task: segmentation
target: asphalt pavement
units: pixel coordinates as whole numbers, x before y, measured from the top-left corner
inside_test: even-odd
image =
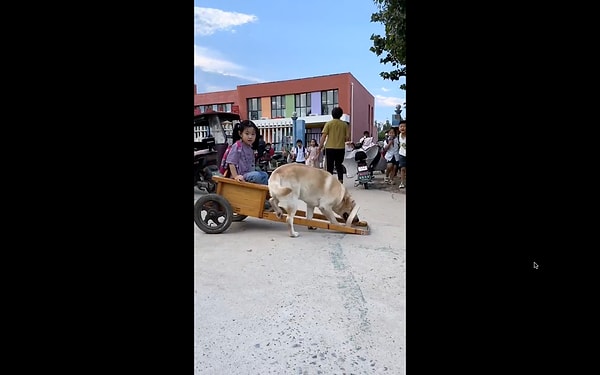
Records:
[[[345,184],[361,208],[357,215],[369,223],[370,235],[347,234],[323,229],[312,231],[301,225],[294,225],[300,236],[296,238],[289,237],[286,224],[250,217],[241,222],[235,222],[222,234],[206,234],[194,225],[195,279],[194,295],[195,317],[194,338],[195,374],[233,375],[266,374],[405,374],[405,263],[406,245],[405,212],[406,191],[392,185],[383,184],[383,176],[376,172],[376,182],[369,190],[354,186],[353,179],[345,179]],[[194,200],[202,195],[196,191]]]

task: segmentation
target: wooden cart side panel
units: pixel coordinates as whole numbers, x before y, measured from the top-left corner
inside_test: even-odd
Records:
[[[267,191],[260,189],[256,189],[250,185],[255,185],[257,184],[248,183],[243,186],[228,184],[221,184],[221,191],[219,194],[225,198],[230,204],[234,212],[238,214],[256,217],[261,217],[264,209],[264,204],[266,199]]]

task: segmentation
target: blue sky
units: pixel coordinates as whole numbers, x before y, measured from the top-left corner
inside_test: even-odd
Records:
[[[379,122],[391,121],[396,105],[406,102],[406,92],[398,87],[406,80],[395,81],[383,80],[378,74],[383,71],[390,71],[393,67],[379,63],[380,58],[370,51],[372,34],[384,35],[384,25],[370,22],[371,14],[378,10],[372,0],[337,1],[327,0],[194,0],[194,79],[199,93],[235,89],[237,85],[293,79],[349,72],[360,81],[375,98],[375,120]]]

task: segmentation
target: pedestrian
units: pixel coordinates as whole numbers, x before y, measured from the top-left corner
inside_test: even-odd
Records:
[[[306,160],[307,152],[306,148],[303,145],[302,140],[298,139],[296,145],[292,150],[292,160],[296,162],[297,163],[305,164]]]
[[[334,107],[331,112],[333,119],[325,123],[320,141],[319,151],[325,148],[326,169],[329,173],[334,174],[334,165],[337,172],[338,180],[343,183],[344,168],[342,164],[344,159],[345,151],[345,145],[350,142],[350,132],[349,125],[340,119],[343,114],[343,109],[340,107]]]
[[[387,162],[387,165],[385,173],[384,182],[385,183],[393,184],[393,179],[396,173],[396,169],[398,156],[397,157],[399,145],[396,128],[390,128],[387,135],[383,150],[384,156]]]
[[[308,150],[308,155],[306,161],[306,165],[313,166],[311,167],[319,168],[319,161],[321,152],[319,151],[318,144],[315,139],[311,139],[310,144],[310,145],[307,150]]]
[[[368,131],[364,131],[363,133],[363,137],[360,138],[358,142],[358,144],[361,145],[356,147],[359,148],[363,146],[365,141],[370,142],[367,140],[371,137],[370,136]],[[366,145],[367,147],[369,146],[367,145]],[[372,137],[371,140],[372,142]]]
[[[399,129],[400,133],[399,138],[399,155],[398,166],[400,169],[400,178],[401,182],[400,183],[399,188],[405,188],[406,182],[406,119],[400,121]]]

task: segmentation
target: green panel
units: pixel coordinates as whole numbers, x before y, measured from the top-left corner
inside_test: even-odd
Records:
[[[292,113],[295,109],[295,105],[294,96],[293,94],[291,95],[286,95],[285,100],[286,107],[285,112],[286,117],[291,117]]]

